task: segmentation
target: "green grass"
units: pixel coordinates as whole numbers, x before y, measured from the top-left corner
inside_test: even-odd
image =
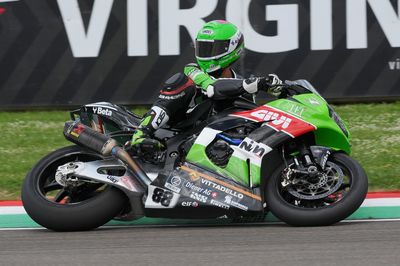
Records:
[[[30,169],[41,157],[58,148],[69,145],[62,135],[64,121],[68,120],[69,116],[68,112],[1,112],[0,119],[0,128],[2,132],[0,140],[0,156],[1,160],[0,177],[0,199],[14,199],[19,198],[19,194],[23,178]]]
[[[352,139],[352,156],[361,162],[368,175],[369,179],[370,190],[400,190],[400,102],[389,104],[365,104],[336,106],[335,109],[339,114],[349,125]]]
[[[353,152],[352,156],[361,162],[369,177],[370,190],[400,190],[400,102],[388,104],[364,104],[336,106],[335,109],[344,120],[349,124],[352,135]],[[43,156],[56,149],[71,144],[64,139],[62,132],[64,121],[69,120],[69,113],[64,111],[44,112],[32,111],[34,112],[0,112],[0,126],[1,130],[0,139],[0,199],[18,199],[23,178],[33,165]],[[141,108],[139,112],[143,113],[145,109]]]

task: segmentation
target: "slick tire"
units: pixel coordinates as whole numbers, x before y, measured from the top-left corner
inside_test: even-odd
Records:
[[[278,218],[282,221],[293,226],[324,226],[334,224],[346,218],[359,208],[366,196],[368,188],[368,182],[366,174],[358,162],[351,158],[347,155],[342,153],[336,153],[330,156],[329,161],[339,165],[344,173],[351,178],[351,185],[347,194],[343,199],[329,206],[317,208],[306,208],[298,207],[285,201],[280,191],[281,173],[285,166],[280,166],[266,182],[265,197],[269,210]]]
[[[77,146],[68,146],[55,151],[46,156],[37,163],[27,175],[24,181],[21,195],[24,208],[30,217],[39,224],[49,229],[56,231],[77,231],[94,229],[106,223],[119,214],[128,201],[123,192],[113,187],[108,187],[91,198],[71,204],[61,204],[50,200],[45,197],[43,193],[43,175],[52,175],[57,166],[64,164],[69,158],[84,157],[88,161],[102,159],[99,155]]]

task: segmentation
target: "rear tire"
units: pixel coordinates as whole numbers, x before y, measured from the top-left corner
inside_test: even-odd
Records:
[[[96,187],[91,190],[85,190],[87,195],[75,195],[75,201],[66,203],[57,202],[45,195],[52,189],[59,190],[64,188],[55,182],[54,178],[55,172],[58,166],[74,160],[87,161],[100,160],[101,156],[78,146],[68,146],[55,151],[49,154],[39,161],[27,175],[24,181],[21,195],[24,208],[30,217],[39,224],[49,229],[57,231],[73,231],[88,230],[96,228],[106,223],[119,214],[125,205],[127,200],[123,192],[111,186],[107,186],[99,192]],[[97,187],[102,185],[100,183]]]
[[[280,166],[266,182],[265,196],[267,205],[272,213],[281,220],[290,225],[297,226],[322,226],[334,224],[346,218],[359,208],[366,196],[368,188],[368,182],[366,174],[359,163],[345,154],[341,153],[335,153],[329,157],[329,161],[340,166],[340,167],[350,181],[348,189],[340,200],[327,206],[322,206],[314,208],[299,207],[288,201],[287,196],[281,184],[282,179],[282,175],[285,165]]]

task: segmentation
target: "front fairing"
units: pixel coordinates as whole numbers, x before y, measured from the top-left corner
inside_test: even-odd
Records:
[[[316,130],[314,132],[316,145],[329,147],[335,150],[340,150],[350,154],[351,150],[350,141],[350,134],[347,127],[333,110],[333,109],[317,91],[306,81],[296,81],[295,83],[307,89],[309,93],[300,94],[284,99],[280,99],[271,102],[265,105],[281,110],[301,119],[315,126]]]

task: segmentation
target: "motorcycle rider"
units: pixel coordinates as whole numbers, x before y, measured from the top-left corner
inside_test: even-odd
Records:
[[[248,94],[252,95],[261,90],[266,91],[276,96],[280,94],[280,88],[281,80],[274,74],[269,74],[266,78],[260,77],[256,77],[244,79],[240,78],[230,66],[239,59],[244,50],[244,39],[243,35],[236,26],[229,22],[222,20],[215,20],[207,23],[201,28],[196,37],[195,52],[197,63],[191,63],[185,66],[183,73],[177,73],[167,80],[162,87],[160,94],[157,100],[148,112],[144,116],[139,126],[133,135],[129,149],[138,151],[159,151],[165,148],[159,140],[153,138],[153,134],[158,128],[162,127],[168,123],[171,126],[185,119],[186,113],[189,108],[194,105],[198,98],[207,97],[212,99],[218,101],[217,106],[222,109],[231,104],[235,98]]]

